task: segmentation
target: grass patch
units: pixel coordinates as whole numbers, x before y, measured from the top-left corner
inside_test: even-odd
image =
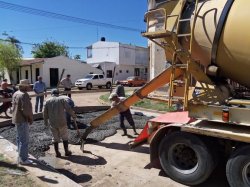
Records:
[[[104,94],[106,95],[102,95],[101,94],[100,99],[106,103],[110,103],[109,99],[108,98],[110,94]]]
[[[141,100],[135,103],[133,106],[139,107],[147,109],[155,110],[160,111],[166,111],[171,112],[169,111],[174,111],[174,107],[168,108],[170,107],[168,107],[166,102],[154,101],[153,101],[149,99],[145,99]]]
[[[143,108],[148,109],[160,111],[173,111],[175,110],[174,107],[168,108],[170,107],[168,107],[166,102],[157,101],[153,101],[149,99],[142,99],[144,100],[140,100],[133,105],[134,106]],[[100,96],[100,99],[106,103],[110,103],[110,102],[108,98],[110,94],[107,94]],[[126,95],[127,98],[130,95]]]

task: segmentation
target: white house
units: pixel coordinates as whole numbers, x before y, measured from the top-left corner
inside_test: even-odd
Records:
[[[90,65],[78,60],[71,59],[67,57],[63,56],[57,56],[59,57],[47,58],[43,58],[27,59],[22,61],[18,72],[13,73],[13,82],[14,84],[18,83],[20,79],[28,79],[31,84],[34,83],[39,75],[43,77],[43,81],[46,83],[47,87],[56,87],[62,73],[62,72],[64,68],[64,72],[63,76],[64,78],[67,74],[71,74],[71,79],[73,83],[78,79],[83,77],[90,73],[102,73],[102,71],[98,69],[93,67]]]
[[[147,80],[148,73],[149,55],[148,49],[143,47],[134,46],[132,45],[122,44],[118,42],[108,42],[102,37],[102,41],[98,41],[87,48],[87,63],[92,65],[94,67],[101,69],[106,77],[111,79],[114,74],[114,81],[121,80],[125,79],[130,76],[139,76]]]
[[[148,46],[150,50],[150,59],[149,72],[150,80],[154,78],[158,75],[164,70],[171,65],[166,61],[165,53],[164,49],[159,46],[153,42],[149,40],[148,41]],[[167,0],[148,0],[148,10],[154,9],[162,3],[166,1]],[[162,22],[151,24],[151,26],[147,29],[152,32],[154,31],[161,30],[163,26],[163,24]]]

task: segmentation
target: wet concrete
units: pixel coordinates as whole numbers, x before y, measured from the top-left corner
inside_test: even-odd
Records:
[[[30,127],[30,134],[29,153],[33,155],[34,157],[38,158],[45,155],[44,152],[48,150],[50,145],[52,144],[52,135],[49,129],[45,127],[43,120],[36,120]],[[95,141],[100,141],[106,138],[115,134],[117,129],[119,129],[119,116],[115,116],[110,120],[94,130],[89,135],[87,139]],[[78,127],[82,135],[91,120],[100,115],[105,111],[86,113],[78,115],[77,120]],[[9,127],[4,127],[0,129],[0,136],[2,136],[11,142],[16,144],[16,130],[14,126],[7,126]],[[135,122],[137,129],[142,129],[146,123],[149,118],[145,116],[133,115],[133,118]],[[69,129],[69,144],[79,144],[79,137],[78,137],[75,129]],[[126,128],[132,128],[130,126],[125,119],[125,124]],[[90,142],[92,141],[87,141]]]

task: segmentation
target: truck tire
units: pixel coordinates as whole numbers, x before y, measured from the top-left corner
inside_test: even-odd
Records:
[[[106,83],[106,88],[109,89],[111,88],[111,83],[109,82]]]
[[[226,175],[229,183],[231,187],[249,187],[250,185],[250,146],[248,145],[236,149],[232,154],[227,162],[226,167]]]
[[[176,181],[186,185],[197,185],[205,181],[211,174],[215,167],[215,163],[211,152],[203,141],[198,137],[192,134],[184,132],[174,132],[171,134],[166,136],[161,142],[159,148],[159,157],[161,165],[163,169],[169,177]]]
[[[91,90],[92,88],[92,84],[90,83],[89,82],[86,86],[87,91],[88,90]]]

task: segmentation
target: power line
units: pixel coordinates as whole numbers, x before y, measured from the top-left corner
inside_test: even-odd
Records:
[[[7,9],[19,12],[21,12],[34,15],[42,16],[44,17],[57,19],[67,21],[84,24],[98,26],[108,28],[116,29],[120,30],[124,30],[136,32],[141,32],[141,30],[133,28],[115,25],[102,22],[97,22],[97,21],[80,18],[66,15],[55,13],[51,12],[28,7],[14,4],[5,2],[4,1],[0,1],[0,8]]]
[[[65,46],[69,49],[90,49],[89,47],[72,46],[71,47]],[[36,43],[32,43],[19,41],[17,44],[22,44],[34,46],[39,45]],[[93,49],[106,49],[117,48],[120,46],[115,46],[113,47],[96,47],[90,48]],[[10,43],[12,42],[8,39],[1,39],[0,37],[0,41],[10,42]],[[131,47],[127,47],[123,46],[123,48],[129,49],[133,49]]]

